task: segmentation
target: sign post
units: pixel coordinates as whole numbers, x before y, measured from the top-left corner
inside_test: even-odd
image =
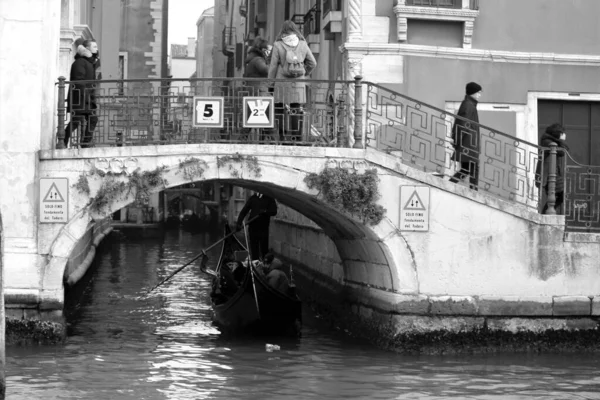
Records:
[[[426,186],[400,186],[400,231],[429,231],[429,218],[430,188]]]
[[[274,128],[274,101],[273,97],[243,97],[243,128]]]
[[[68,178],[40,178],[40,223],[68,223]]]
[[[224,97],[205,97],[195,96],[193,99],[193,127],[203,127],[222,128],[224,125]]]

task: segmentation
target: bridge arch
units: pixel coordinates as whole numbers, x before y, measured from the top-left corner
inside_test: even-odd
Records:
[[[162,175],[167,185],[156,188],[156,192],[196,181],[218,181],[265,193],[273,197],[280,203],[298,212],[315,222],[334,243],[342,262],[345,283],[367,286],[402,293],[418,293],[418,283],[412,255],[408,247],[392,222],[386,218],[376,226],[368,226],[336,209],[319,199],[317,191],[308,187],[303,179],[310,173],[320,170],[314,162],[304,161],[293,167],[274,156],[270,159],[258,158],[254,170],[243,169],[243,163],[220,165],[216,156],[200,156],[197,161],[202,167],[202,174],[192,180],[181,170],[181,160],[171,157],[154,158],[137,165],[144,172],[160,167],[164,168]],[[79,206],[77,212],[58,233],[51,246],[43,273],[42,302],[62,302],[64,295],[62,284],[68,258],[75,245],[85,232],[90,221],[108,216],[133,202],[135,197],[130,195],[112,203],[102,215],[93,215],[84,206],[90,198],[74,192],[75,201]],[[132,170],[123,166],[124,176]],[[90,171],[94,167],[87,162]],[[93,193],[98,188],[91,188]]]

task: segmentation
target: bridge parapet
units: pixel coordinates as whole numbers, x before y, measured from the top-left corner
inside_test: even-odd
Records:
[[[461,163],[468,163],[477,179],[469,183],[471,187],[495,197],[536,209],[541,201],[546,199],[540,184],[542,175],[548,174],[548,214],[566,214],[566,230],[576,232],[600,232],[600,166],[585,166],[578,163],[564,149],[552,149],[528,142],[484,125],[463,118],[373,83],[366,82],[366,125],[365,142],[367,147],[371,147],[396,155],[402,164],[448,179],[461,169]],[[553,183],[557,177],[557,170],[565,171],[564,209],[555,210],[555,187]],[[454,148],[456,121],[461,121],[462,141],[470,143],[457,152]],[[569,157],[557,157],[559,151],[566,152]],[[550,166],[548,171],[543,171],[546,165]],[[544,162],[546,157],[550,158],[549,163]]]
[[[362,132],[362,118],[354,118],[353,114],[360,115],[363,107],[359,96],[355,102],[350,95],[362,86],[360,77],[354,81],[303,80],[295,79],[221,78],[105,80],[99,81],[67,81],[61,76],[58,83],[58,120],[57,149],[65,148],[65,135],[70,137],[70,147],[132,146],[161,144],[218,143],[239,143],[246,144],[265,143],[327,147],[362,147],[362,136],[348,138],[349,132]],[[74,124],[83,124],[79,131],[91,130],[90,135],[74,132]],[[263,99],[249,99],[244,102],[247,97],[259,97]],[[348,128],[352,121],[353,129]]]
[[[203,143],[252,144],[276,144],[324,147],[372,147],[396,155],[401,163],[444,178],[450,177],[460,170],[461,161],[476,164],[476,182],[470,182],[473,187],[492,196],[535,209],[546,196],[540,194],[539,184],[544,173],[544,157],[555,157],[561,169],[567,171],[564,209],[557,212],[566,214],[567,228],[572,231],[600,232],[600,167],[580,166],[573,159],[565,169],[566,157],[558,157],[548,149],[480,124],[467,120],[374,83],[363,82],[359,76],[353,81],[299,80],[265,80],[249,78],[146,79],[67,82],[61,77],[58,86],[58,123],[57,148],[64,148],[64,135],[75,122],[94,126],[93,137],[77,134],[71,135],[71,147],[87,147],[89,139],[94,147],[116,147]],[[273,98],[272,111],[263,107],[257,113],[267,115],[274,128],[247,127],[252,108],[242,99],[251,96]],[[457,120],[463,120],[462,137],[473,145],[458,152],[454,151],[453,127]],[[554,213],[555,194],[551,184],[548,190],[548,214]],[[556,174],[554,166],[548,173],[550,183]],[[64,99],[82,99],[82,104],[76,104]]]

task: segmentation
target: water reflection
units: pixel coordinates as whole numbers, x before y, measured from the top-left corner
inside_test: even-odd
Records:
[[[275,338],[257,339],[224,337],[210,323],[211,312],[208,301],[209,282],[196,265],[188,267],[148,297],[141,295],[196,254],[200,248],[220,238],[219,233],[198,235],[170,231],[162,238],[144,238],[113,234],[97,253],[95,270],[77,290],[71,292],[68,307],[68,340],[63,346],[7,348],[7,399],[284,399],[557,399],[600,399],[600,356],[591,354],[454,356],[450,357],[406,356],[380,351],[366,344],[349,339],[325,327],[311,313],[305,313],[302,338]],[[265,343],[275,343],[281,346],[281,351],[265,352]],[[219,252],[215,248],[210,261],[215,263]]]

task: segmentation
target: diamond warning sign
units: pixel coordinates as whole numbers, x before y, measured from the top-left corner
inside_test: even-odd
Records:
[[[274,128],[274,108],[273,97],[243,97],[243,128]]]
[[[68,223],[68,178],[40,178],[40,223]]]
[[[430,188],[426,186],[400,186],[400,231],[429,231],[429,212]]]

